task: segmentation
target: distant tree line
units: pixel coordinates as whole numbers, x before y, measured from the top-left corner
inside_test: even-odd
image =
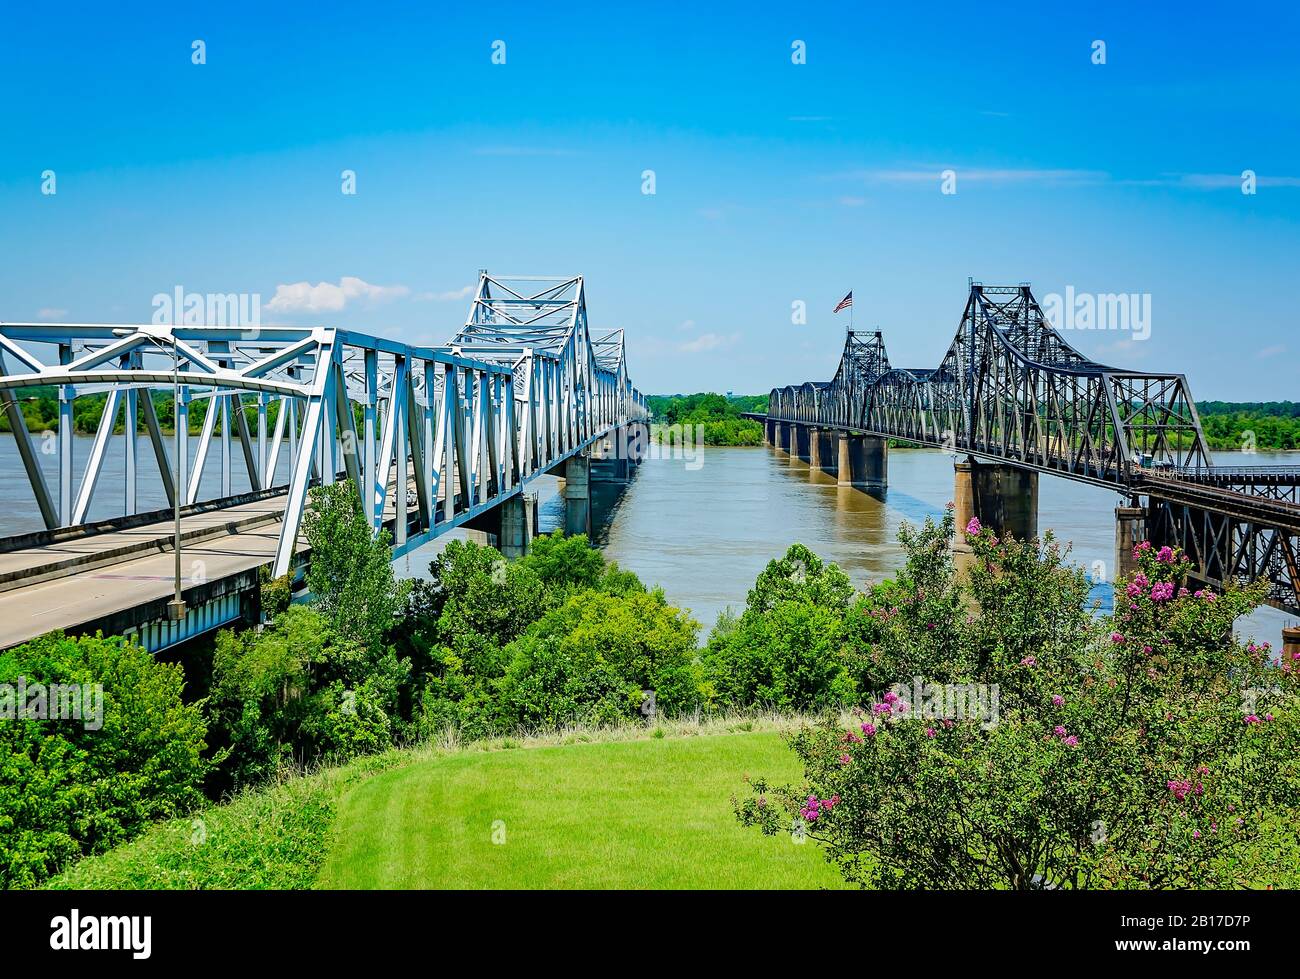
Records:
[[[763,444],[763,427],[760,422],[742,417],[745,412],[766,412],[768,396],[750,395],[745,396],[698,393],[690,395],[652,395],[647,400],[653,423],[670,426],[693,426],[702,433],[703,443],[710,445],[749,446]]]

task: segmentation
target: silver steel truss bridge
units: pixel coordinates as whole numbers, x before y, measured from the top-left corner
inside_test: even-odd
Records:
[[[170,531],[170,511],[139,512],[140,480],[157,480],[171,508],[179,497],[185,519],[251,507],[260,522],[272,524],[265,554],[251,555],[278,577],[292,572],[310,486],[346,478],[356,483],[372,527],[392,526],[395,557],[520,495],[534,478],[585,452],[596,440],[646,419],[645,400],[629,378],[622,331],[590,331],[583,277],[495,276],[482,272],[465,326],[446,344],[424,346],[331,327],[0,323],[0,395],[45,531],[0,541],[0,602],[30,583],[73,575],[106,562],[96,549],[113,551],[112,533],[140,527]],[[111,453],[123,452],[122,512],[109,520],[89,519]],[[76,399],[94,395],[105,399],[96,434],[83,458],[74,458]],[[22,410],[23,400],[39,387],[56,393],[59,421],[54,432],[32,432]],[[71,553],[53,574],[38,556],[62,547]],[[198,403],[206,405],[200,432],[191,435],[189,415]],[[231,472],[242,469],[251,492],[233,493]],[[173,418],[179,439],[163,431]]]
[[[995,286],[972,282],[957,333],[937,368],[903,369],[890,364],[881,332],[849,332],[834,378],[771,390],[766,420],[775,423],[852,432],[947,450],[957,454],[1115,489],[1144,512],[1144,534],[1155,542],[1185,549],[1200,580],[1221,587],[1230,581],[1268,580],[1268,603],[1300,615],[1300,469],[1215,467],[1186,378],[1182,374],[1132,371],[1097,363],[1073,348],[1051,325],[1028,285]]]

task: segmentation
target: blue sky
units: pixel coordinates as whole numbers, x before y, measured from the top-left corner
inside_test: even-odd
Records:
[[[628,5],[453,4],[287,5],[116,3],[90,13],[7,6],[0,27],[0,320],[148,321],[157,292],[259,292],[265,321],[333,323],[432,344],[447,339],[464,319],[475,272],[585,274],[593,326],[626,328],[633,379],[648,392],[710,389],[749,392],[833,374],[846,322],[830,309],[851,288],[856,327],[881,327],[897,366],[935,366],[958,323],[969,275],[987,282],[1033,282],[1036,292],[1149,294],[1150,338],[1121,331],[1073,331],[1068,338],[1092,357],[1121,366],[1186,372],[1198,398],[1295,399],[1296,305],[1291,299],[1300,243],[1300,14],[1290,5],[1093,4],[1077,13],[1045,5],[705,4]],[[342,170],[356,171],[356,195],[341,194]],[[954,171],[957,193],[941,194],[940,171]],[[205,41],[207,64],[191,64],[193,40]],[[1242,171],[1257,173],[1256,194],[1241,193]],[[57,194],[42,194],[43,171],[56,172]],[[806,64],[791,63],[793,41],[806,42]],[[793,302],[807,303],[807,323],[791,323]],[[1092,64],[1093,41],[1106,42],[1106,64]],[[495,40],[505,41],[506,64],[491,63]],[[644,170],[655,171],[655,194],[642,194]]]

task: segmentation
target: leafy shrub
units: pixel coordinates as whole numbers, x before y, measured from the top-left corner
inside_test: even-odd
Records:
[[[262,631],[219,632],[213,655],[213,676],[209,704],[214,742],[229,752],[228,762],[209,782],[214,792],[256,784],[272,777],[283,766],[312,760],[323,755],[345,757],[391,745],[401,693],[409,680],[409,664],[398,660],[390,648],[373,651],[357,641],[339,635],[313,606],[292,605]]]
[[[287,574],[276,578],[271,577],[268,569],[264,566],[261,572],[260,599],[262,616],[266,619],[274,619],[288,608],[292,600],[292,576]]]
[[[418,680],[415,725],[421,736],[432,736],[452,727],[468,738],[510,730],[516,723],[545,724],[556,718],[627,716],[632,695],[623,689],[613,696],[600,679],[602,669],[561,649],[553,663],[550,648],[522,638],[544,617],[565,607],[570,610],[536,635],[554,638],[581,619],[568,605],[576,594],[593,603],[603,596],[644,597],[645,589],[636,575],[605,561],[582,534],[567,538],[558,533],[535,539],[529,555],[508,563],[497,550],[472,542],[452,541],[431,564],[429,580],[417,582],[407,601],[403,629],[397,638],[399,652],[410,660]],[[513,661],[535,659],[543,675],[520,685],[518,671],[510,684],[513,706],[502,701],[501,690]],[[544,690],[553,692],[558,700],[549,706],[541,704]],[[616,686],[621,676],[616,669],[605,678]]]
[[[805,711],[851,702],[855,689],[850,656],[844,642],[844,621],[854,592],[850,580],[838,566],[824,563],[803,544],[792,545],[783,558],[770,562],[750,590],[745,610],[739,618],[722,616],[703,654],[703,667],[715,706],[738,709],[760,706],[781,711]]]
[[[105,851],[133,837],[151,821],[187,812],[203,799],[198,787],[210,767],[204,759],[206,728],[199,706],[182,703],[183,673],[178,666],[160,663],[141,647],[120,638],[74,637],[55,632],[0,654],[0,683],[53,684],[103,685],[102,728],[87,731],[84,720],[13,720],[0,723],[0,886],[32,887],[75,857]]]
[[[605,722],[639,716],[643,690],[655,690],[657,711],[673,717],[699,704],[699,677],[695,662],[695,637],[699,626],[682,611],[668,605],[660,589],[623,596],[593,591],[578,592],[540,620],[506,651],[511,654],[510,664],[500,684],[501,717],[505,726],[550,726],[573,721]]]
[[[938,557],[953,531],[951,515],[907,537],[908,569],[894,588],[874,590],[858,610],[851,632],[875,652],[862,658],[900,683],[846,729],[835,719],[800,732],[790,741],[805,770],[802,783],[774,786],[759,778],[736,811],[741,821],[772,833],[793,827],[820,842],[848,882],[883,888],[1200,887],[1295,882],[1291,872],[1277,865],[1261,881],[1257,851],[1294,854],[1294,818],[1300,787],[1294,744],[1300,720],[1297,662],[1275,663],[1267,647],[1233,640],[1232,621],[1258,603],[1262,588],[1190,591],[1182,585],[1191,566],[1174,551],[1138,547],[1141,571],[1117,585],[1115,612],[1109,619],[1094,618],[1084,605],[1088,582],[1048,535],[1043,541],[1000,540],[973,521],[964,531],[978,560],[966,586],[955,582],[950,562]],[[982,710],[971,712],[970,694],[983,695]],[[1290,826],[1291,843],[1279,838],[1278,826]]]

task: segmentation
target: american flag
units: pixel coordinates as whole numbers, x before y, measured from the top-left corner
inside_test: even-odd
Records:
[[[837,313],[844,309],[853,306],[853,295],[851,290],[838,304],[832,312]]]

